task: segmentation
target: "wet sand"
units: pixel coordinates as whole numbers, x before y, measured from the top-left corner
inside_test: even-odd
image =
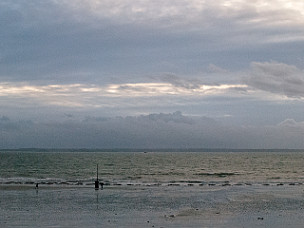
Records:
[[[15,227],[229,227],[303,227],[304,198],[303,185],[283,185],[219,186],[155,186],[151,187],[143,186],[109,186],[102,190],[95,191],[92,187],[80,187],[42,186],[36,191],[33,186],[0,186],[0,227],[4,228]]]

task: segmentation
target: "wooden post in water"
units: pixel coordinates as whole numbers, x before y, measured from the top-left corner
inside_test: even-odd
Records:
[[[95,182],[95,190],[98,190],[99,189],[99,185],[98,172],[98,163],[97,166],[97,178]]]

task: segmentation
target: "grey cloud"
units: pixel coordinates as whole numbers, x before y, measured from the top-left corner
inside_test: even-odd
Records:
[[[87,118],[84,122],[71,121],[46,123],[40,122],[29,124],[25,127],[24,123],[13,121],[9,123],[19,126],[18,131],[11,129],[0,129],[1,144],[0,148],[13,147],[58,147],[81,148],[85,147],[90,148],[167,148],[184,148],[206,146],[206,147],[213,146],[218,140],[215,136],[217,130],[212,129],[212,121],[205,119],[194,119],[184,116],[179,111],[171,114],[153,114],[145,116],[133,117],[117,117],[108,119],[98,118]]]
[[[0,118],[0,122],[6,122],[10,121],[10,118],[6,116],[1,116]]]
[[[96,117],[88,116],[82,121],[85,122],[92,122],[92,123],[96,122],[96,123],[100,122],[104,122],[110,120],[110,118],[106,117]]]
[[[161,77],[160,78],[161,81],[167,82],[173,85],[174,86],[189,89],[189,90],[198,89],[202,83],[200,80],[196,79],[185,79],[173,74],[166,74]]]
[[[103,83],[111,82],[115,76],[120,81],[138,80],[142,75],[164,72],[173,72],[179,75],[190,75],[200,72],[211,63],[227,68],[239,68],[246,65],[250,61],[271,57],[280,60],[286,60],[286,56],[274,50],[289,50],[295,56],[302,56],[297,44],[293,43],[286,48],[282,46],[261,46],[260,41],[265,40],[265,36],[281,36],[282,26],[273,31],[268,32],[270,27],[263,27],[263,23],[253,26],[248,26],[249,22],[259,17],[253,4],[246,2],[235,8],[225,8],[219,3],[207,2],[198,6],[196,1],[183,1],[173,5],[171,1],[158,2],[116,1],[84,1],[50,1],[11,1],[5,0],[0,3],[0,22],[1,36],[0,79],[7,81],[38,81],[46,83],[53,81],[67,82],[76,81],[87,81]],[[183,85],[192,87],[194,83],[175,81]],[[142,8],[145,12],[134,12],[138,8]],[[220,77],[225,78],[224,74]]]
[[[210,63],[208,67],[208,70],[212,73],[219,73],[223,74],[224,73],[228,73],[228,72],[227,70],[215,65]]]
[[[74,115],[66,113],[64,113],[64,116],[68,118],[74,118]]]
[[[182,124],[191,125],[195,123],[195,121],[190,117],[184,115],[179,111],[177,111],[173,113],[166,113],[152,114],[136,116],[119,117],[119,116],[114,118],[104,117],[95,117],[89,116],[85,118],[84,122],[98,123],[99,122],[113,122],[111,123],[118,122],[127,122],[137,124],[146,123],[150,122],[151,123],[160,123],[158,124],[167,123],[171,123]],[[211,122],[209,121],[213,120],[206,117],[204,118],[208,120],[207,122]]]
[[[163,113],[157,114],[141,115],[140,117],[136,118],[136,120],[145,121],[160,121],[166,123],[171,123],[169,122],[176,123],[188,124],[191,125],[195,123],[195,122],[193,119],[183,115],[180,111],[177,111],[171,114],[167,114]]]
[[[5,116],[3,116],[0,120],[0,132],[3,134],[13,133],[14,134],[18,134],[19,130],[21,132],[23,132],[25,129],[30,128],[35,124],[31,121],[29,120],[22,120],[14,121],[9,118]]]
[[[272,93],[284,95],[288,97],[299,97],[299,98],[304,96],[304,72],[295,66],[289,65],[283,63],[273,62],[265,62],[263,63],[255,62],[251,64],[252,70],[251,74],[247,81],[249,85],[255,88]]]

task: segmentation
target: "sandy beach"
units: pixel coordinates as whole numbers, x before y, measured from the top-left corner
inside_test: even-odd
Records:
[[[58,187],[42,186],[36,191],[33,186],[0,186],[0,201],[0,224],[1,228],[22,227],[232,227],[302,227],[304,221],[303,214],[304,203],[303,199],[303,185],[268,185],[257,185],[243,186],[167,186],[149,187],[143,186],[109,187],[97,191],[89,187]]]

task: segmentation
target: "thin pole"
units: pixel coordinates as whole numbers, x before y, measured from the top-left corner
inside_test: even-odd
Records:
[[[95,190],[98,190],[99,189],[99,185],[98,174],[98,163],[97,166],[97,178],[95,182]]]
[[[98,180],[98,163],[97,165],[97,182]]]

